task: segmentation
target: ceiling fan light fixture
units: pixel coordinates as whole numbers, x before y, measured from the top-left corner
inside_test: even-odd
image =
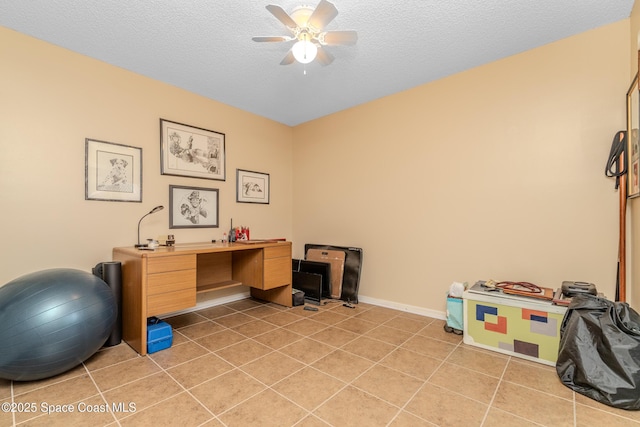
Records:
[[[317,48],[315,44],[307,39],[307,37],[305,37],[293,45],[292,50],[294,57],[299,63],[306,64],[312,62],[315,58],[317,54]]]

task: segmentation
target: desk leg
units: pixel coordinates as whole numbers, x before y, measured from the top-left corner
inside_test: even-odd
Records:
[[[267,290],[263,290],[256,288],[251,288],[250,291],[252,297],[263,300],[271,302],[288,307],[292,307],[292,285],[290,284],[285,286],[284,286]]]

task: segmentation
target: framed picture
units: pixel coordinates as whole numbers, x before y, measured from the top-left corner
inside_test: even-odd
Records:
[[[640,195],[640,164],[639,141],[640,115],[640,91],[638,85],[638,75],[637,73],[627,93],[627,144],[628,142],[627,152],[628,172],[627,193],[628,197],[636,197]]]
[[[85,138],[85,200],[119,201],[124,202],[142,202],[142,148]]]
[[[270,196],[270,174],[237,169],[236,177],[237,179],[237,189],[236,187],[237,202],[252,203],[269,204]]]
[[[160,118],[161,152],[161,174],[166,175],[183,176],[224,181],[226,177],[225,134],[166,120]]]
[[[169,185],[169,228],[217,228],[219,225],[219,194],[218,189]]]

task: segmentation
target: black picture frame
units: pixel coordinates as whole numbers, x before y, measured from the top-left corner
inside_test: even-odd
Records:
[[[85,143],[85,200],[91,200],[125,202],[142,202],[142,148],[138,147],[86,138]]]
[[[162,175],[180,176],[225,181],[226,177],[226,165],[225,134],[210,130],[167,120],[160,118],[161,171]]]
[[[192,228],[219,228],[219,189],[187,186],[169,185],[169,229]]]
[[[267,173],[238,169],[236,171],[236,201],[240,203],[270,204],[270,175]]]

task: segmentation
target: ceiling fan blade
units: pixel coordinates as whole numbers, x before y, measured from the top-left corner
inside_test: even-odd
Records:
[[[279,6],[275,5],[266,5],[266,9],[270,12],[281,22],[287,27],[293,30],[298,26],[296,22]]]
[[[321,30],[338,15],[338,11],[333,4],[326,0],[321,0],[309,18],[308,25],[314,28],[319,31]]]
[[[255,36],[257,37],[252,37],[252,40],[258,42],[284,42],[293,40],[294,38],[287,36]]]
[[[319,48],[317,52],[316,60],[322,65],[328,65],[332,63],[335,57],[325,50],[326,49]]]
[[[345,31],[333,31],[325,32],[321,33],[318,37],[319,42],[324,45],[355,45],[358,39],[357,31],[347,30]]]
[[[292,51],[290,49],[289,52],[287,54],[280,63],[280,65],[288,65],[292,64],[295,60],[295,58]]]

